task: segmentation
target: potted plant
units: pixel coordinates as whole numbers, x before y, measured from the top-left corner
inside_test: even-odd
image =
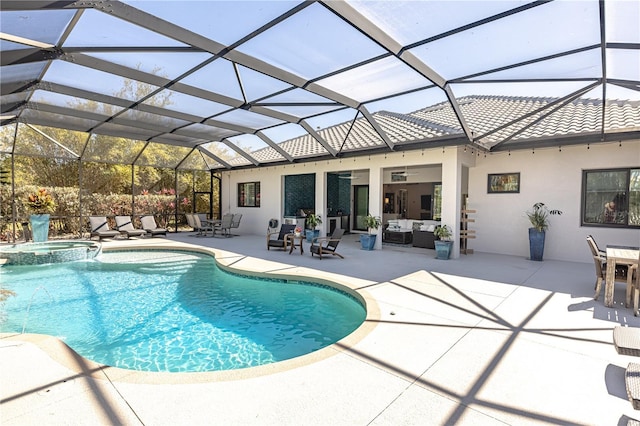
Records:
[[[56,204],[50,193],[44,188],[40,188],[35,192],[28,195],[25,204],[26,207],[31,214],[30,219],[32,231],[32,238],[34,242],[42,242],[47,241],[49,229],[50,213],[55,212]]]
[[[373,216],[369,214],[363,218],[363,225],[367,228],[368,232],[367,234],[361,234],[360,237],[361,245],[362,249],[367,250],[373,250],[375,243],[377,234],[372,233],[372,230],[377,230],[381,224],[381,220],[380,217]]]
[[[307,230],[306,233],[306,241],[311,242],[314,238],[319,236],[319,231],[320,230],[316,229],[318,225],[322,224],[321,216],[315,213],[307,214],[306,221]]]
[[[451,251],[453,243],[452,239],[453,235],[451,228],[447,225],[442,225],[435,228],[434,235],[437,239],[434,243],[436,252],[436,258],[439,259],[446,260],[450,258]]]
[[[532,226],[529,231],[530,259],[536,261],[542,261],[543,257],[545,238],[545,232],[549,226],[549,221],[548,219],[550,215],[561,215],[562,211],[555,209],[549,209],[543,202],[537,202],[532,207],[532,209],[526,212]]]

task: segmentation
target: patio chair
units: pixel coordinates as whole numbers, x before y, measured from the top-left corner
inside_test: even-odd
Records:
[[[288,247],[286,239],[285,241],[285,236],[294,232],[296,225],[294,224],[283,224],[279,231],[267,233],[267,247],[269,251],[271,247],[277,248],[281,248],[286,250]],[[277,234],[277,240],[272,237]]]
[[[89,216],[90,226],[90,238],[98,236],[100,242],[104,238],[113,238],[121,234],[119,231],[110,229],[106,216]]]
[[[241,214],[233,214],[233,216],[230,229],[235,229],[239,228],[240,223],[243,215]],[[233,235],[235,234],[230,234]]]
[[[153,237],[158,235],[162,235],[166,236],[167,230],[164,228],[159,228],[156,223],[154,216],[150,215],[141,217],[142,228]]]
[[[194,223],[194,228],[198,231],[197,235],[202,236],[206,236],[207,232],[211,232],[213,237],[215,232],[213,227],[210,225],[203,223],[202,224],[201,217],[197,214],[192,215],[192,219]]]
[[[203,233],[201,223],[196,224],[196,221],[197,215],[188,213],[184,213],[188,224],[196,233],[197,234],[192,234],[189,236],[201,236]]]
[[[214,234],[215,236],[215,232],[220,231],[224,237],[231,237],[230,231],[232,224],[234,214],[224,214],[220,222],[215,224],[214,229]]]
[[[138,236],[143,237],[146,235],[146,231],[142,229],[137,229],[133,226],[131,216],[116,216],[115,219],[117,229],[121,234],[125,235],[128,239],[132,236]]]
[[[345,259],[342,255],[336,252],[337,247],[344,233],[344,229],[340,228],[336,228],[330,237],[319,237],[313,238],[310,248],[312,258],[315,253],[322,259],[323,254],[330,254]]]

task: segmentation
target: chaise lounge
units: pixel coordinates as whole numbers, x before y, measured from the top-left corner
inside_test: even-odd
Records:
[[[156,223],[155,218],[151,215],[141,217],[142,228],[153,237],[158,235],[162,235],[166,236],[167,230],[164,228],[159,228]]]
[[[121,234],[118,230],[114,230],[110,229],[106,216],[89,216],[90,226],[90,238],[97,236],[100,242],[104,238],[114,238]]]
[[[146,231],[142,229],[135,229],[132,223],[132,218],[129,216],[116,216],[115,218],[117,229],[121,234],[125,235],[128,240],[131,236],[138,237],[143,237],[146,235]]]

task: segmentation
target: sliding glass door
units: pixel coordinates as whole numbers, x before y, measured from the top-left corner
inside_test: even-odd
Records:
[[[364,217],[368,215],[369,195],[369,185],[356,185],[353,187],[354,191],[354,214],[355,212],[354,230],[367,231],[366,225],[364,227],[363,221]]]

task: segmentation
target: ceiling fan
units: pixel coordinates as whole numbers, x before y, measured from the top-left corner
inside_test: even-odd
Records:
[[[417,175],[419,173],[415,172],[408,172],[408,168],[406,167],[405,166],[405,170],[400,172],[396,171],[392,172],[392,174],[394,174],[398,176],[408,177],[409,176]]]
[[[338,174],[339,179],[347,179],[351,180],[356,179],[359,177],[350,173],[340,173],[342,174]]]

